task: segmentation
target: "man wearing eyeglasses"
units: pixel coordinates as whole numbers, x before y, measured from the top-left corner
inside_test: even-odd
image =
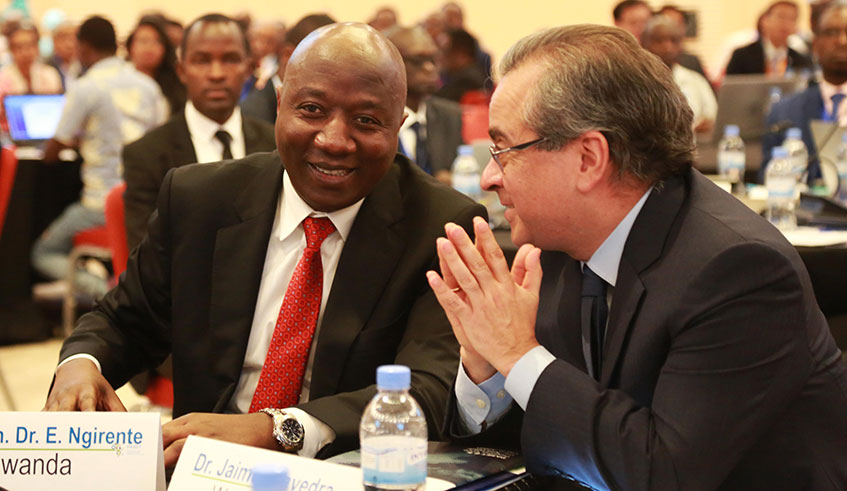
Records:
[[[633,38],[620,29],[586,25],[546,29],[517,42],[501,61],[501,80],[490,104],[491,159],[483,172],[483,187],[498,193],[519,249],[510,271],[485,221],[475,220],[475,243],[456,224],[445,225],[446,237],[437,240],[441,271],[426,274],[461,346],[461,361],[448,422],[451,436],[468,444],[520,444],[529,472],[576,480],[597,489],[799,489],[847,489],[847,368],[832,338],[799,255],[775,228],[693,169],[692,112],[662,61],[641,49]]]
[[[407,94],[405,111],[406,117],[399,131],[399,151],[417,163],[423,170],[446,184],[450,184],[452,163],[456,156],[458,146],[462,144],[462,116],[460,106],[453,101],[433,96],[439,85],[439,76],[436,56],[439,50],[430,35],[421,26],[410,27],[396,27],[385,33],[400,52],[405,65],[407,77]]]
[[[830,4],[820,15],[813,43],[813,50],[822,70],[822,78],[819,83],[810,85],[806,90],[791,95],[773,106],[767,119],[768,127],[777,126],[787,122],[801,128],[803,140],[810,153],[810,158],[808,171],[810,184],[821,177],[817,148],[810,127],[811,120],[821,120],[833,122],[840,126],[847,125],[847,104],[843,103],[847,93],[847,2],[837,1]],[[784,134],[778,133],[766,134],[763,140],[763,161],[759,171],[762,179],[774,147],[782,144]]]

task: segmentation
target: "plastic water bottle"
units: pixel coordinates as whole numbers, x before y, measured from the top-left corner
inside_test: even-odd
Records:
[[[481,175],[482,169],[474,156],[473,147],[469,145],[461,145],[458,149],[458,153],[452,165],[452,187],[456,190],[478,201],[482,198],[481,182]]]
[[[802,140],[802,133],[800,128],[793,127],[788,129],[782,146],[786,149],[790,163],[791,161],[792,170],[798,183],[802,181],[803,176],[807,169],[809,157],[808,151]]]
[[[743,184],[743,180],[746,162],[745,149],[744,143],[739,135],[739,127],[736,125],[727,125],[724,129],[724,135],[719,143],[718,150],[718,172],[723,178],[732,183],[734,188],[740,188]]]
[[[418,490],[424,488],[426,479],[427,447],[427,427],[425,418],[419,405],[409,393],[410,381],[410,368],[400,365],[386,365],[378,368],[377,373],[378,394],[373,398],[364,411],[360,426],[361,467],[363,471],[363,483],[366,490]]]
[[[795,212],[796,192],[797,183],[787,151],[784,147],[774,147],[772,154],[772,158],[766,169],[765,183],[768,193],[767,205],[767,217],[769,221],[781,230],[789,230],[797,227]]]
[[[842,132],[842,140],[838,148],[835,162],[839,178],[838,185],[838,189],[835,198],[843,204],[847,204],[847,132]]]
[[[287,491],[289,487],[289,472],[287,467],[277,464],[258,464],[252,470],[252,491]]]

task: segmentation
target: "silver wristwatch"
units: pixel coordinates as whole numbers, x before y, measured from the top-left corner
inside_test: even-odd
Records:
[[[273,408],[265,408],[260,411],[271,416],[273,420],[273,435],[284,451],[290,453],[295,453],[303,448],[305,434],[303,425],[298,421],[296,417],[288,413],[281,409]]]

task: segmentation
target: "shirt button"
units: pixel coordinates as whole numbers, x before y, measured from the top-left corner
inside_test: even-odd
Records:
[[[506,394],[505,390],[499,390],[496,395],[497,398],[499,399],[503,399],[506,395]]]
[[[486,403],[485,401],[481,399],[477,399],[476,402],[477,406],[480,408],[484,408],[486,407]]]

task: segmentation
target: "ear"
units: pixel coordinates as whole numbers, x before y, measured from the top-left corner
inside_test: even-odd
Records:
[[[603,134],[598,131],[589,131],[579,137],[575,143],[580,156],[580,163],[577,175],[576,187],[582,192],[589,192],[608,180],[614,169],[610,158],[608,142]]]

